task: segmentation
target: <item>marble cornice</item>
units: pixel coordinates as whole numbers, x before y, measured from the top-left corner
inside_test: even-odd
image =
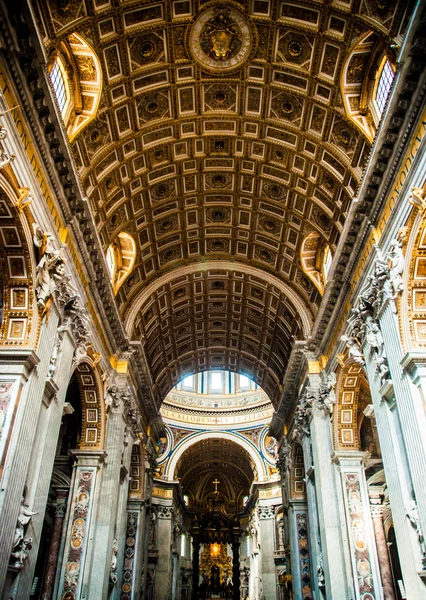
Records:
[[[419,117],[419,113],[426,95],[425,70],[426,54],[424,48],[424,7],[422,13],[414,17],[412,27],[400,58],[400,66],[397,76],[395,91],[381,129],[375,139],[356,200],[352,205],[341,236],[335,256],[329,284],[326,289],[314,326],[309,347],[314,351],[321,353],[335,329],[339,314],[351,290],[352,277],[371,230],[371,226],[375,226],[384,207],[392,185],[393,177],[400,166],[402,156]]]
[[[306,356],[305,352],[306,346],[306,341],[296,341],[293,347],[282,385],[283,391],[280,401],[272,419],[269,430],[269,435],[273,436],[279,441],[282,436],[285,423],[293,407],[300,381],[306,368]]]
[[[0,365],[2,374],[21,374],[28,378],[30,371],[40,362],[40,358],[32,349],[0,348]]]

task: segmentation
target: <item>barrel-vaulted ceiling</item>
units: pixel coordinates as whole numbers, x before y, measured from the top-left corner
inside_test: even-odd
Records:
[[[75,50],[83,39],[99,58],[102,71],[102,93],[96,117],[77,134],[72,144],[76,163],[105,251],[121,231],[132,235],[137,245],[136,265],[116,296],[130,338],[143,343],[156,390],[163,399],[184,373],[217,367],[250,373],[273,400],[277,400],[293,340],[306,337],[322,297],[302,269],[300,255],[303,240],[313,232],[335,250],[370,148],[369,125],[359,110],[363,79],[371,51],[381,39],[387,45],[400,34],[407,2],[374,0],[290,1],[268,0],[215,1],[187,0],[139,1],[97,0],[42,0],[35,5],[40,30],[48,53],[63,43]],[[83,112],[90,103],[90,77],[96,78],[95,62],[80,49],[76,62],[84,85]]]

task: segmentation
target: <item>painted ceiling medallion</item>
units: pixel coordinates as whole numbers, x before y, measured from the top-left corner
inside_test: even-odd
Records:
[[[194,59],[208,70],[218,72],[227,72],[239,68],[248,57],[252,49],[253,39],[251,28],[240,11],[228,5],[218,5],[204,11],[193,24],[189,37],[189,46]]]

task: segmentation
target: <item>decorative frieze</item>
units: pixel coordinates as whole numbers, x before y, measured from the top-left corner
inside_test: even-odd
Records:
[[[126,536],[126,540],[124,552],[124,563],[122,579],[120,600],[131,600],[132,596],[134,577],[136,542],[138,530],[139,518],[139,513],[135,511],[127,511]]]
[[[283,440],[280,448],[278,453],[278,457],[276,465],[280,472],[283,479],[286,472],[291,470],[292,460],[291,456],[292,452],[292,449],[288,441],[286,436],[283,436]]]
[[[113,542],[110,575],[109,580],[110,578],[110,583],[113,587],[116,584],[118,579],[117,574],[117,561],[118,545],[117,540],[118,539],[114,538]]]
[[[142,433],[143,429],[140,414],[138,409],[130,387],[128,385],[124,387],[120,387],[116,385],[110,385],[106,387],[105,398],[105,404],[107,411],[114,413],[121,413],[126,423],[131,430],[134,437],[137,438],[140,433]]]
[[[297,512],[295,516],[296,522],[296,527],[300,575],[302,598],[309,600],[313,599],[312,590],[312,578],[309,552],[308,531],[308,516],[307,512]]]
[[[157,514],[158,518],[163,519],[170,519],[172,518],[174,513],[174,509],[171,507],[167,506],[157,505]]]
[[[372,600],[376,599],[376,583],[373,577],[373,568],[371,554],[371,537],[367,529],[359,472],[355,471],[354,472],[344,471],[342,473],[348,519],[348,523],[350,531],[350,544],[353,557],[353,565],[356,570],[359,593],[364,597],[368,597]]]
[[[93,496],[95,488],[96,468],[84,467],[77,467],[75,482],[75,491],[71,508],[66,545],[64,553],[64,564],[61,585],[62,590],[60,595],[71,599],[78,598],[81,585],[81,577],[83,569],[88,538],[88,531],[90,523]]]

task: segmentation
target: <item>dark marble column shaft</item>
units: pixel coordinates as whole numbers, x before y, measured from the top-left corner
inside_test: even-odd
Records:
[[[192,545],[193,549],[192,572],[192,600],[199,600],[199,594],[198,596],[199,588],[199,557],[200,543],[198,535],[193,537]]]
[[[384,598],[386,600],[395,600],[396,596],[394,590],[391,568],[387,546],[384,529],[382,515],[380,511],[376,511],[372,506],[372,519],[375,538],[378,558]]]
[[[64,519],[66,510],[66,506],[65,502],[60,502],[56,507],[52,533],[49,550],[45,575],[43,585],[41,600],[51,600],[53,593],[56,575],[57,566],[59,551],[63,528]]]
[[[233,557],[233,600],[240,600],[240,555],[239,557],[240,551],[240,543],[239,538],[237,539],[234,538],[232,543]]]

